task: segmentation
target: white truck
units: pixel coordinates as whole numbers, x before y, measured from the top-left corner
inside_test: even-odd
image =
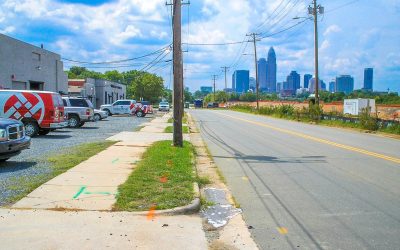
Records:
[[[116,114],[132,114],[133,110],[135,106],[136,102],[135,100],[118,100],[112,104],[108,104],[102,105],[100,107],[101,110],[107,112],[109,116]]]
[[[369,106],[371,114],[376,112],[375,100],[373,99],[364,99],[358,98],[360,99],[346,99],[344,100],[343,113],[346,114],[355,115],[359,115],[360,112],[361,114],[362,109],[367,108],[368,108]]]

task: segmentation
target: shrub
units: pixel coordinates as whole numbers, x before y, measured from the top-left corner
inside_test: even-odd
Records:
[[[365,108],[363,108],[359,116],[360,126],[364,129],[375,131],[379,129],[379,126],[377,117],[372,117],[369,109]]]

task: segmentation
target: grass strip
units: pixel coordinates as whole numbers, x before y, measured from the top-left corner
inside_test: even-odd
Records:
[[[309,119],[305,118],[301,118],[299,119],[293,115],[290,116],[277,114],[263,114],[249,108],[239,107],[240,108],[233,107],[229,110],[240,112],[243,113],[254,114],[264,116],[272,117],[280,119],[295,121],[306,123],[308,123],[312,122],[317,125],[322,125],[332,127],[343,128],[347,128],[356,130],[361,131],[365,131],[369,129],[364,128],[358,123],[345,122],[340,120],[321,120],[317,123]],[[400,135],[400,127],[399,125],[396,125],[385,128],[380,128],[376,131],[391,134]]]
[[[185,111],[183,118],[182,119],[182,123],[187,123],[188,122],[186,113]],[[167,122],[169,123],[173,123],[173,118],[169,118]]]
[[[194,196],[193,183],[197,180],[193,172],[194,168],[193,162],[194,154],[194,148],[190,143],[185,141],[183,147],[172,147],[172,141],[167,141],[160,141],[155,143],[144,153],[143,157],[125,183],[119,186],[118,190],[117,201],[114,205],[114,210],[133,211],[147,211],[152,208],[159,209],[157,210],[177,207],[189,204],[193,200]]]
[[[173,133],[173,126],[169,126],[165,128],[164,132],[167,133]],[[189,133],[189,131],[188,126],[182,126],[182,132],[185,133]]]
[[[104,150],[110,146],[116,143],[115,141],[104,141],[102,142],[87,143],[72,147],[64,150],[63,154],[58,154],[47,158],[46,160],[38,162],[37,164],[43,164],[48,163],[50,171],[40,174],[32,176],[28,176],[14,177],[9,185],[9,189],[14,190],[16,194],[10,197],[8,197],[4,203],[8,205],[12,204],[21,199],[30,193],[35,189],[53,178],[61,174],[74,167],[80,163],[88,159],[92,156]]]

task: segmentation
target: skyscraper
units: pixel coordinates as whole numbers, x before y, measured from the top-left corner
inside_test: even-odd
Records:
[[[321,82],[321,91],[326,91],[326,84],[322,79]]]
[[[334,93],[335,91],[335,80],[333,80],[329,82],[329,92]]]
[[[354,78],[349,75],[343,75],[336,77],[335,92],[343,92],[346,94],[347,94],[351,93],[354,89]]]
[[[315,77],[314,77],[310,79],[308,87],[310,93],[314,93],[315,91],[316,86],[315,81]],[[321,90],[322,88],[321,80],[319,78],[318,80],[318,89]]]
[[[249,70],[236,70],[233,74],[232,78],[233,86],[232,86],[234,91],[238,93],[243,93],[248,91],[249,89]]]
[[[271,93],[275,93],[276,91],[276,78],[277,72],[276,55],[274,50],[273,47],[271,47],[268,53],[267,66],[266,85],[267,83],[266,89],[267,87],[266,92]]]
[[[312,77],[312,75],[310,74],[306,74],[304,75],[303,86],[304,88],[308,88],[309,86],[309,81]]]
[[[285,90],[290,90],[294,95],[296,92],[296,90],[300,88],[300,75],[295,71],[291,71],[291,72],[287,77],[287,89]]]
[[[249,80],[249,87],[254,93],[256,90],[256,79],[254,77],[250,77]]]
[[[366,90],[372,91],[373,89],[373,68],[365,68],[364,71],[364,84],[363,89]]]
[[[267,89],[267,62],[265,58],[260,58],[258,61],[258,66],[257,64],[258,70],[258,75],[259,87],[260,91],[266,91]]]

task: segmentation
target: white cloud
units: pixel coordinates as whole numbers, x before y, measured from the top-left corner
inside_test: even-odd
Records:
[[[7,34],[13,33],[15,31],[15,27],[13,26],[9,26],[4,29],[0,29],[0,33]]]
[[[339,26],[334,24],[335,25],[330,25],[325,31],[323,34],[325,36],[327,36],[333,33],[337,33],[342,31],[342,30]]]

